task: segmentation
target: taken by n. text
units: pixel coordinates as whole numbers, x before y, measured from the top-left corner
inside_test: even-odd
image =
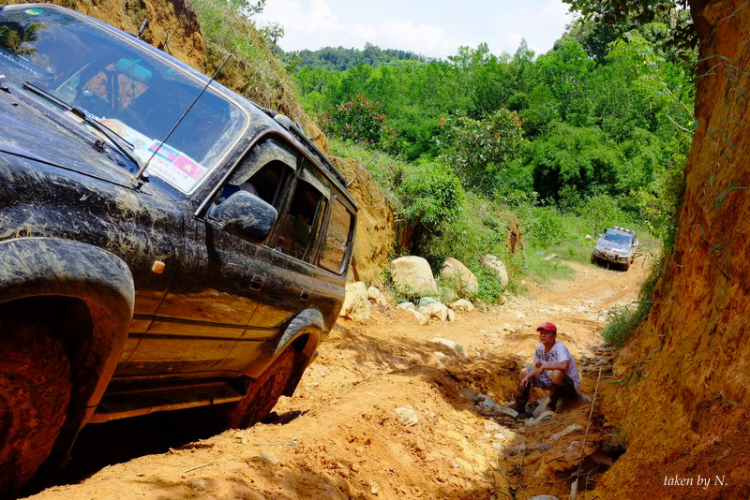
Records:
[[[696,477],[681,477],[677,475],[672,476],[664,476],[664,486],[688,486],[701,487],[705,489],[711,486],[717,486],[721,487],[726,485],[725,476],[704,477],[700,475]]]

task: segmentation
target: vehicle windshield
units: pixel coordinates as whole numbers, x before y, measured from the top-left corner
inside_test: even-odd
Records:
[[[622,234],[611,232],[606,232],[604,239],[611,242],[622,245],[629,246],[631,241],[631,237]]]
[[[47,5],[33,8],[0,7],[0,74],[5,75],[7,82],[19,88],[27,81],[43,89],[102,123],[134,145],[135,152],[140,159],[147,161],[163,139],[200,92],[204,85],[179,68],[151,55],[126,39],[73,15]],[[150,163],[147,173],[157,176],[187,194],[191,193],[231,146],[248,119],[236,106],[209,89],[203,95]],[[74,114],[60,110],[73,120],[80,121]]]

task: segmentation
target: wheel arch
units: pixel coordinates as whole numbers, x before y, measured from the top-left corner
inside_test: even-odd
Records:
[[[65,459],[80,429],[91,416],[114,372],[126,339],[133,313],[135,293],[132,274],[128,266],[117,256],[101,248],[82,243],[54,238],[22,238],[0,242],[0,305],[15,303],[29,303],[38,307],[54,305],[52,312],[61,308],[68,314],[82,314],[84,304],[90,322],[85,328],[89,330],[78,344],[67,338],[67,345],[76,345],[69,354],[75,367],[72,377],[72,392],[67,417],[50,458],[52,462]]]
[[[271,365],[276,358],[289,348],[293,349],[295,353],[295,367],[282,395],[291,396],[296,388],[306,368],[315,357],[317,347],[322,340],[324,332],[324,322],[322,314],[314,309],[308,309],[291,318],[281,330],[281,334],[264,343],[260,356],[242,372],[252,378],[257,378]]]

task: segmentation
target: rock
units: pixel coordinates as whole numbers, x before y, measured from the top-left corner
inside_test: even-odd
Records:
[[[537,418],[541,415],[546,411],[550,400],[550,397],[544,397],[539,400],[538,403],[537,407],[534,409],[533,414],[533,418]]]
[[[349,318],[358,321],[363,321],[371,318],[370,306],[367,288],[365,284],[361,282],[357,282],[346,286],[346,295],[344,303],[340,312],[340,316]]]
[[[592,402],[592,398],[586,394],[579,392],[578,395],[579,398],[587,403],[591,403]]]
[[[459,357],[464,359],[468,359],[468,356],[466,354],[462,345],[454,341],[446,339],[440,338],[434,338],[430,340],[431,343],[443,346]]]
[[[416,309],[416,306],[411,302],[404,302],[400,304],[399,303],[397,307],[400,309],[408,310],[412,310]]]
[[[420,307],[425,307],[434,304],[439,303],[439,301],[433,297],[423,297],[419,300],[418,305]]]
[[[422,326],[429,324],[430,320],[430,317],[422,313],[415,309],[406,309],[414,316],[417,321],[418,324]]]
[[[399,287],[420,295],[435,295],[439,292],[428,262],[423,258],[415,256],[406,256],[392,261],[392,278],[395,285]]]
[[[567,447],[565,451],[570,452],[581,446],[583,442],[581,441],[571,441]]]
[[[499,441],[503,441],[506,440],[506,436],[502,433],[497,433],[493,435],[493,438],[499,440]]]
[[[367,290],[367,295],[369,300],[377,304],[382,305],[387,305],[387,301],[386,301],[385,297],[380,290],[373,286],[370,286]]]
[[[498,277],[500,281],[501,287],[503,290],[507,288],[508,282],[508,275],[506,267],[500,259],[493,255],[483,255],[480,262],[483,267],[494,272]]]
[[[525,319],[526,317],[526,316],[523,312],[519,311],[517,311],[516,310],[515,315],[518,319]]]
[[[559,438],[578,431],[582,431],[583,427],[578,424],[571,424],[563,430],[559,432],[552,435],[551,438],[553,441],[557,441]]]
[[[557,256],[557,254],[553,253],[545,257],[544,258],[545,261],[550,261],[556,258]]]
[[[525,420],[525,425],[533,425],[548,419],[553,418],[557,415],[555,412],[547,410],[542,413],[536,418],[530,418]]]
[[[502,429],[502,427],[496,422],[493,420],[489,419],[484,421],[484,428],[490,431],[498,431]]]
[[[484,394],[480,394],[477,399],[477,403],[476,408],[479,413],[486,416],[497,416],[503,414],[515,418],[518,416],[518,412],[510,408],[497,405],[491,398]]]
[[[535,450],[542,451],[547,451],[551,449],[553,447],[547,444],[539,444],[534,447]]]
[[[472,312],[475,308],[473,304],[469,301],[465,299],[461,299],[448,304],[448,306],[455,311],[462,312]]]
[[[447,363],[448,359],[448,358],[444,353],[437,351],[433,353],[438,363],[443,364]]]
[[[594,241],[594,239],[591,235],[587,234],[586,234],[584,238],[587,241]]]
[[[524,444],[520,444],[522,445],[508,447],[503,450],[503,454],[508,457],[520,454],[523,454],[526,450],[526,445]]]
[[[206,482],[203,480],[197,480],[193,482],[192,482],[191,486],[196,492],[205,490],[206,488]]]
[[[273,465],[278,465],[280,462],[280,460],[276,455],[269,451],[265,450],[263,450],[261,454],[261,458],[264,462],[269,463]]]
[[[418,422],[418,417],[414,409],[410,406],[405,406],[403,407],[398,407],[395,409],[399,422],[405,426],[410,427],[416,425]]]
[[[538,495],[533,497],[532,497],[528,500],[558,500],[557,497],[555,497],[551,495]]]
[[[372,483],[371,486],[371,494],[375,495],[376,496],[378,495],[380,490],[379,489],[378,485],[376,483]]]
[[[576,309],[576,311],[579,313],[584,313],[586,310],[586,308],[582,306],[581,306]]]
[[[455,311],[451,309],[447,309],[447,320],[451,322],[454,322],[456,319],[456,313]]]
[[[438,319],[441,321],[446,321],[448,317],[448,312],[449,310],[444,304],[437,302],[424,306],[422,306],[420,302],[419,312],[428,316],[429,317],[433,317]]]
[[[477,279],[471,271],[466,266],[456,259],[451,257],[446,260],[440,273],[441,278],[445,278],[453,282],[454,286],[452,288],[458,293],[459,297],[473,296],[478,293],[478,283]]]

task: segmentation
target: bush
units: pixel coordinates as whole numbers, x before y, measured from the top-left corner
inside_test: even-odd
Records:
[[[449,118],[442,122],[442,133],[437,139],[438,145],[444,148],[443,161],[452,165],[467,187],[475,187],[486,193],[490,193],[494,190],[496,177],[502,173],[514,159],[520,150],[523,143],[523,134],[522,125],[516,113],[503,108],[479,121],[467,117]]]
[[[361,94],[357,94],[353,99],[342,104],[336,105],[329,105],[327,113],[320,118],[324,129],[345,139],[374,144],[378,144],[384,131],[383,124],[386,118],[378,102],[370,101]]]
[[[415,225],[420,225],[432,232],[440,231],[457,220],[463,212],[465,193],[459,179],[448,168],[436,163],[423,163],[418,171],[406,177],[402,182],[397,191],[401,198],[402,204],[401,213],[407,221]]]

